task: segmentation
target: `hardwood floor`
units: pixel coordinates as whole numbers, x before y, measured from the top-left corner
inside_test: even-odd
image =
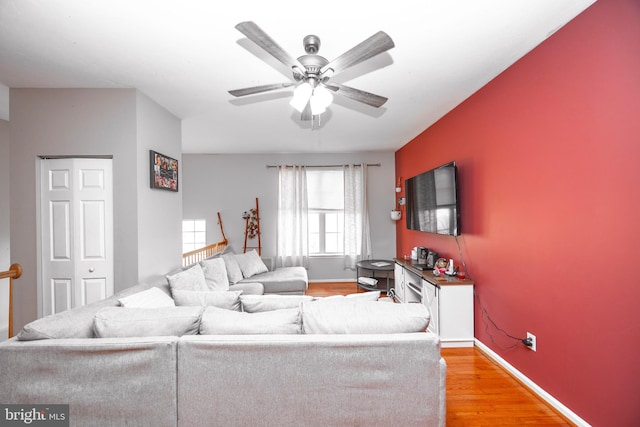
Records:
[[[522,385],[501,367],[476,348],[443,348],[441,352],[447,364],[447,426],[502,426],[525,425],[548,426],[573,426],[530,390]]]
[[[475,348],[442,348],[442,354],[447,364],[447,415],[446,426],[504,426],[525,425],[548,426],[573,426],[550,406],[479,350]],[[361,291],[354,282],[332,282],[330,283],[310,283],[306,294],[314,296],[344,295]]]
[[[355,282],[324,282],[320,283],[314,282],[309,284],[305,295],[318,296],[344,295],[361,292],[360,288],[356,284]]]

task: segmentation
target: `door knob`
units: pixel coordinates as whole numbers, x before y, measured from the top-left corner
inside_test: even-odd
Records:
[[[92,267],[90,269],[89,267],[89,272],[92,273],[96,270]]]

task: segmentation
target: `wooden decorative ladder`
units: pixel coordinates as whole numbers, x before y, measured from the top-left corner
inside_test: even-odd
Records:
[[[245,228],[244,249],[244,253],[246,253],[248,249],[257,249],[259,255],[261,255],[261,239],[260,226],[259,203],[258,198],[256,198],[256,205],[255,209],[251,209],[249,213],[244,211],[243,216],[245,220]],[[247,246],[247,240],[257,238],[257,246]]]

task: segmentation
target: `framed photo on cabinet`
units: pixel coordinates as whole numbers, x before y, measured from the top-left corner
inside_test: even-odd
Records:
[[[150,150],[150,182],[151,188],[167,190],[177,192],[178,190],[178,160],[172,158],[152,150]]]

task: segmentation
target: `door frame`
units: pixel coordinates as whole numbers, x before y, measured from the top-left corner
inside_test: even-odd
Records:
[[[43,300],[43,296],[42,257],[42,210],[41,195],[42,188],[41,184],[42,174],[42,164],[44,160],[59,159],[102,159],[113,160],[113,155],[41,155],[36,158],[35,164],[36,174],[36,247],[37,305],[37,318],[42,318],[44,313]],[[115,199],[115,187],[112,197]],[[112,233],[115,234],[115,223]],[[115,271],[112,272],[115,280]],[[112,213],[115,215],[115,208]],[[115,241],[115,236],[112,237]]]

